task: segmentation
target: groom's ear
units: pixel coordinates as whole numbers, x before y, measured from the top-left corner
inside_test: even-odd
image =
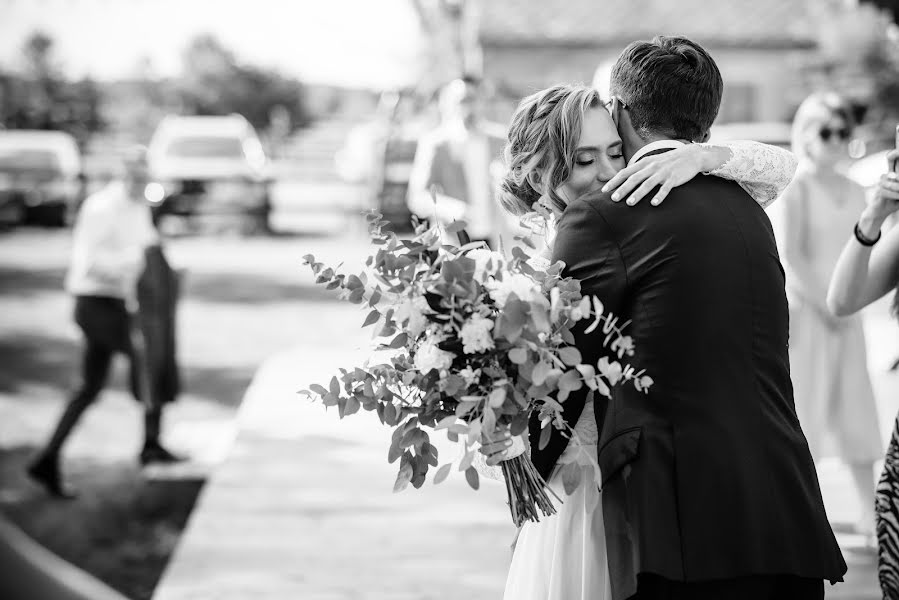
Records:
[[[620,117],[620,107],[621,109],[620,100],[616,96],[612,96],[608,106],[611,117],[616,127],[619,127]]]
[[[711,134],[710,130],[706,130],[698,139],[694,140],[695,142],[702,143],[707,143],[710,138],[710,134]]]

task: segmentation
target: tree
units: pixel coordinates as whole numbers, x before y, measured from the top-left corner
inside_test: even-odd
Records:
[[[899,116],[899,28],[894,24],[892,15],[871,3],[852,6],[832,1],[819,5],[818,24],[819,47],[822,60],[817,66],[830,85],[837,88],[865,104],[868,110],[867,121],[877,127],[887,121],[895,121]]]
[[[212,35],[200,35],[189,44],[183,56],[183,74],[177,84],[180,98],[187,112],[200,115],[224,115],[236,112],[242,114],[257,128],[266,128],[273,110],[286,110],[293,127],[304,125],[308,119],[304,103],[303,87],[300,82],[272,71],[238,62],[233,52],[225,47]],[[279,105],[284,109],[276,109]]]
[[[0,96],[3,100],[0,110],[0,123],[9,128],[45,129],[66,131],[74,135],[80,144],[85,145],[90,134],[101,129],[104,125],[100,110],[102,95],[99,86],[88,77],[74,83],[65,79],[56,61],[53,40],[48,34],[38,31],[28,37],[22,47],[22,74],[0,73]]]

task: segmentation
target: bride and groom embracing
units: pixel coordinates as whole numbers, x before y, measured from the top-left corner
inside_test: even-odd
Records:
[[[564,275],[580,280],[583,294],[600,297],[607,310],[626,322],[638,350],[633,363],[655,380],[648,394],[617,385],[610,400],[600,397],[588,402],[585,389],[571,394],[564,405],[564,418],[599,463],[602,480],[564,496],[558,466],[570,461],[569,439],[553,428],[549,444],[539,449],[540,422],[531,422],[529,442],[501,431],[481,448],[489,466],[526,451],[550,487],[565,501],[556,514],[520,529],[506,586],[506,600],[755,599],[801,600],[824,597],[824,581],[840,582],[847,569],[825,513],[815,467],[795,411],[788,359],[788,314],[783,272],[770,222],[763,209],[791,179],[796,164],[788,153],[758,144],[702,145],[718,112],[723,84],[716,64],[701,46],[685,38],[659,37],[650,42],[635,42],[625,49],[612,70],[610,101],[604,105],[594,89],[558,85],[523,100],[511,124],[505,158],[508,172],[500,190],[504,208],[520,215],[539,202],[554,214],[555,239],[546,259],[565,262]],[[601,337],[579,329],[574,338],[586,364],[595,364],[604,351]],[[635,181],[640,197],[659,186],[668,201],[634,204]]]

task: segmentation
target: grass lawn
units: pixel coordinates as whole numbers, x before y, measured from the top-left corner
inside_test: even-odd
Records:
[[[138,468],[136,458],[142,439],[140,409],[127,393],[125,361],[118,358],[107,389],[89,411],[65,449],[63,465],[68,478],[81,492],[74,502],[53,501],[22,475],[24,465],[51,429],[78,375],[81,335],[71,320],[72,300],[61,290],[70,247],[68,231],[22,229],[0,234],[0,450],[0,510],[27,533],[53,551],[134,599],[149,599],[183,528],[208,472],[228,449],[234,414],[258,364],[272,354],[296,344],[311,325],[303,303],[328,301],[334,297],[314,287],[300,262],[302,254],[325,247],[345,249],[347,241],[308,237],[252,239],[230,238],[200,238],[173,240],[167,249],[171,263],[186,270],[184,296],[179,312],[179,357],[184,385],[184,395],[166,413],[164,440],[177,451],[191,456],[192,464],[173,478],[162,473],[150,478]]]

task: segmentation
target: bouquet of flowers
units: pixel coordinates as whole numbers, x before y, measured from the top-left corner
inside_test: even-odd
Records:
[[[548,443],[552,426],[563,430],[570,438],[574,433],[560,417],[569,394],[586,386],[589,394],[610,395],[610,387],[627,383],[645,391],[653,380],[622,361],[635,353],[631,338],[624,335],[614,316],[605,312],[600,299],[581,296],[579,282],[561,277],[561,263],[544,270],[535,269],[523,247],[513,247],[510,259],[475,242],[458,247],[442,243],[440,230],[418,223],[413,238],[404,240],[386,229],[380,214],[373,211],[366,215],[375,252],[366,259],[367,269],[357,274],[343,274],[308,255],[303,260],[314,270],[316,280],[367,311],[362,327],[373,327],[382,360],[370,360],[363,366],[340,370],[327,385],[313,385],[302,393],[338,409],[340,418],[364,410],[376,412],[381,422],[394,429],[387,461],[400,463],[394,491],[423,486],[430,468],[439,466],[438,450],[430,443],[429,432],[445,431],[450,441],[463,443],[463,456],[457,467],[475,490],[479,485],[479,473],[472,465],[480,443],[508,426],[513,436],[525,433],[532,415],[538,415],[542,428],[538,443],[542,449]],[[527,454],[501,462],[514,524],[556,513],[545,484]],[[603,336],[611,358],[604,357],[595,364],[582,364],[581,354],[574,346],[573,326],[587,319],[586,332]],[[573,467],[564,479],[567,494],[579,485],[581,470]],[[433,482],[441,483],[452,471],[453,462],[438,467]],[[465,223],[454,223],[444,230],[450,234],[463,232]],[[535,248],[529,235],[515,238],[528,248]]]

